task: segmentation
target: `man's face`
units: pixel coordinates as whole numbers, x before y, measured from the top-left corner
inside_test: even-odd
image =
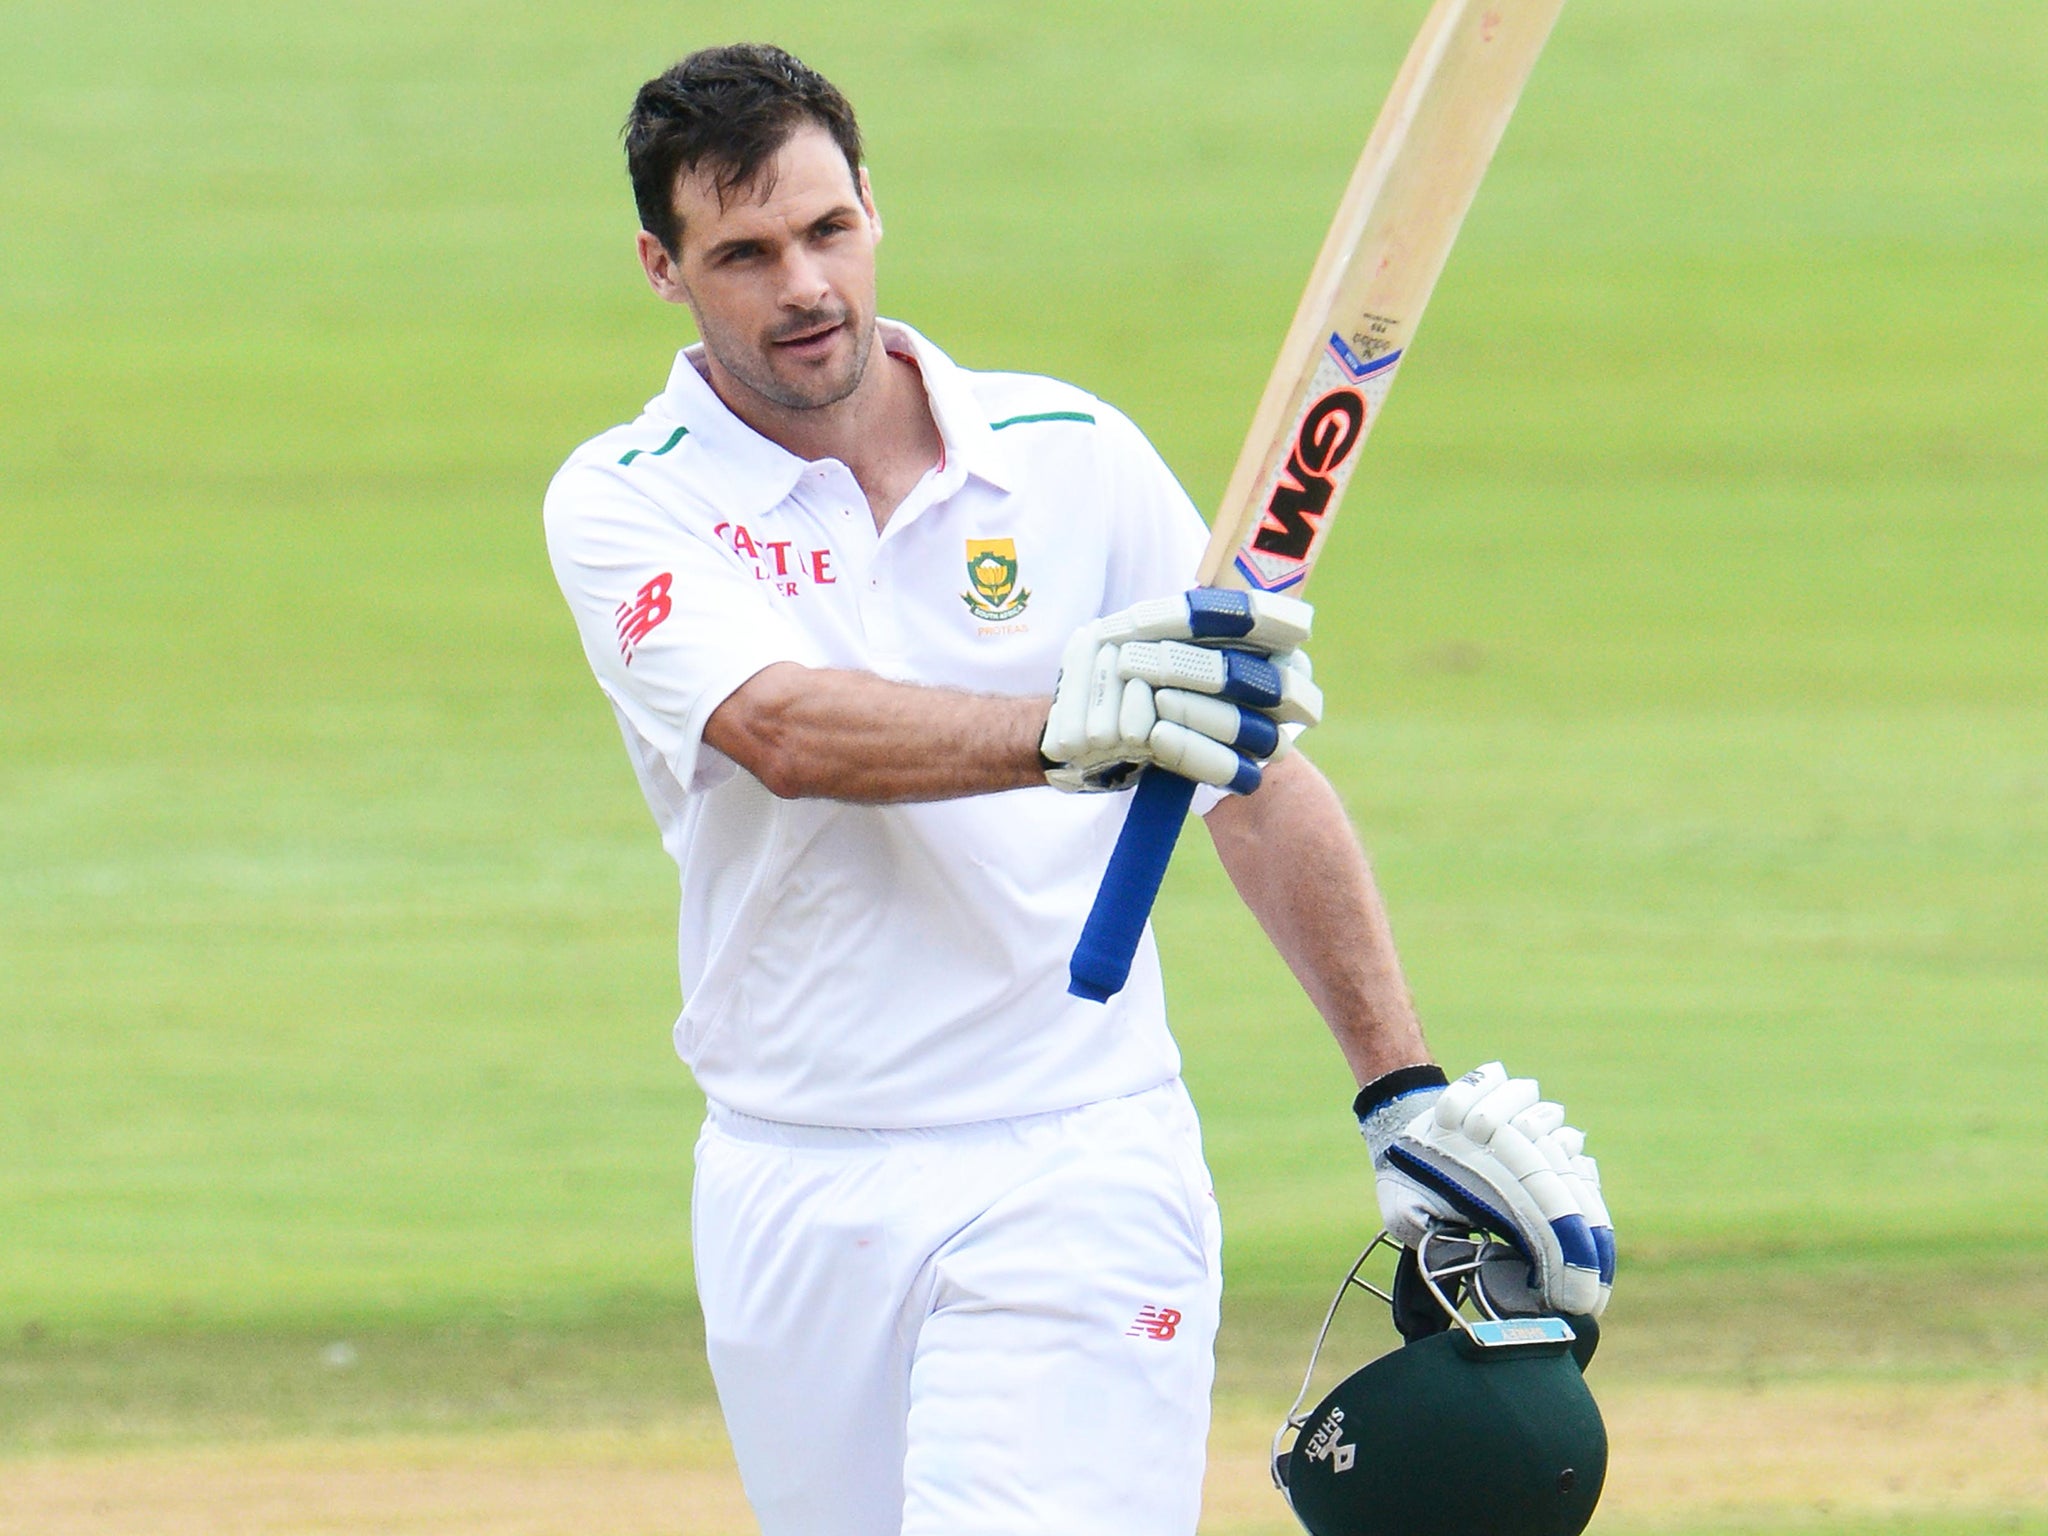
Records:
[[[713,178],[704,171],[679,178],[673,200],[681,221],[680,251],[674,259],[643,231],[639,249],[651,283],[665,297],[689,305],[715,369],[778,407],[800,411],[831,405],[851,394],[863,378],[874,336],[875,246],[882,232],[863,173],[857,183],[836,143],[824,129],[806,126],[793,134],[755,184],[739,188],[722,207]]]

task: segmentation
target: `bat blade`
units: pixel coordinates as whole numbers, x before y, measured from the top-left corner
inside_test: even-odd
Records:
[[[1214,523],[1199,575],[1202,583],[1297,593],[1313,572],[1368,434],[1379,415],[1461,224],[1565,0],[1437,0],[1412,46],[1361,154],[1283,343]],[[1160,769],[1145,771],[1070,966],[1070,993],[1103,1002],[1123,986],[1188,805],[1191,788]]]
[[[1302,585],[1313,568],[1363,444],[1379,414],[1475,193],[1565,0],[1440,0],[1424,22],[1358,162],[1284,342],[1222,502],[1201,571],[1205,581],[1277,591]]]

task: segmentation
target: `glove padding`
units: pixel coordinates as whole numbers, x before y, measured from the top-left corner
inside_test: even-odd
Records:
[[[1583,1134],[1565,1124],[1562,1107],[1542,1100],[1535,1081],[1508,1078],[1500,1063],[1489,1063],[1446,1087],[1421,1087],[1371,1105],[1371,1087],[1360,1098],[1360,1125],[1374,1159],[1382,1218],[1390,1237],[1413,1248],[1430,1218],[1486,1229],[1511,1244],[1524,1262],[1527,1310],[1599,1316],[1611,1293],[1614,1270],[1613,1233],[1599,1189],[1597,1166],[1583,1154]],[[1497,1296],[1516,1292],[1504,1274],[1493,1288]]]
[[[1119,789],[1151,762],[1197,782],[1249,794],[1261,781],[1261,764],[1285,749],[1280,724],[1312,725],[1321,718],[1321,696],[1299,644],[1308,634],[1313,611],[1304,602],[1266,594],[1197,587],[1182,596],[1146,601],[1081,627],[1068,642],[1040,747],[1053,786],[1073,792]]]

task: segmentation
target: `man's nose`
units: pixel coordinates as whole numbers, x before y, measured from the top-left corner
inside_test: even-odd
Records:
[[[813,253],[799,246],[793,247],[783,264],[782,302],[787,308],[814,309],[823,304],[831,290],[823,265]]]

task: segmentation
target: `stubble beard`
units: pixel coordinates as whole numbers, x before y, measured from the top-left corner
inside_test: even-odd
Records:
[[[874,342],[875,324],[872,315],[862,317],[853,332],[853,353],[844,374],[793,381],[776,373],[772,349],[778,339],[805,334],[820,327],[854,320],[854,312],[848,307],[837,310],[822,309],[794,316],[756,346],[740,344],[716,326],[707,327],[699,316],[699,329],[707,351],[723,369],[753,393],[781,409],[800,412],[824,409],[851,397],[864,379]]]

